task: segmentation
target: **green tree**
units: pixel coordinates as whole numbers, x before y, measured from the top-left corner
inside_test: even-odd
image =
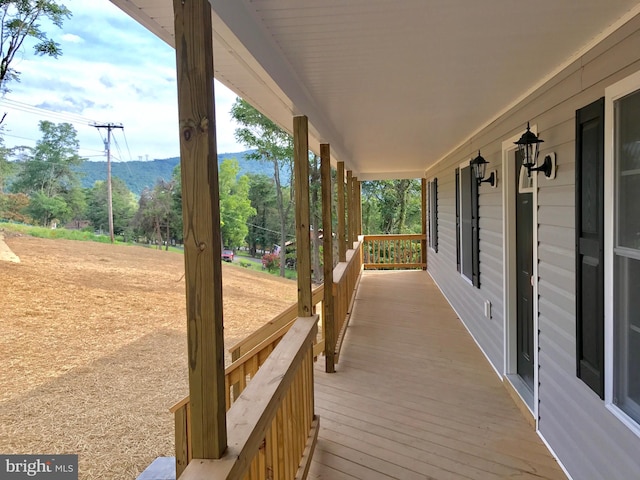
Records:
[[[255,210],[256,214],[248,219],[248,234],[247,241],[252,255],[256,256],[258,245],[265,249],[269,249],[273,245],[279,242],[278,237],[279,220],[276,205],[276,193],[273,179],[265,175],[249,175],[249,197],[252,206]]]
[[[244,100],[238,98],[232,107],[231,112],[232,117],[242,126],[235,131],[236,140],[246,146],[256,151],[247,157],[256,160],[269,162],[273,165],[274,179],[276,190],[276,205],[279,216],[280,243],[281,247],[280,276],[285,277],[285,245],[288,237],[292,235],[292,226],[290,222],[290,216],[294,202],[293,195],[293,190],[282,183],[280,173],[283,166],[288,167],[291,171],[293,159],[293,139],[290,135]]]
[[[310,160],[309,176],[310,198],[311,240],[311,256],[312,278],[314,283],[321,284],[323,280],[323,271],[321,267],[321,259],[320,240],[319,236],[322,223],[321,179],[320,166],[320,160],[317,155],[312,154]]]
[[[124,181],[117,177],[112,177],[112,194],[113,216],[114,234],[119,235],[129,236],[131,229],[131,223],[136,211],[137,206],[135,196],[128,188]],[[97,181],[93,188],[89,189],[87,195],[87,205],[86,218],[91,221],[92,225],[96,228],[102,230],[108,230],[109,221],[108,216],[107,193],[107,185],[105,181]]]
[[[363,227],[364,233],[379,234],[416,233],[421,231],[420,207],[421,203],[421,186],[418,180],[403,179],[399,180],[371,181],[363,182],[362,186],[363,200]]]
[[[183,228],[182,205],[182,195],[181,172],[181,167],[179,162],[174,169],[172,175],[173,190],[172,203],[172,210],[173,210],[171,227],[174,233],[176,239],[179,243],[183,243]]]
[[[255,214],[256,210],[251,206],[251,202],[248,196],[249,190],[249,178],[245,175],[238,177],[240,170],[237,160],[233,159],[226,159],[219,165],[220,206],[221,214],[221,231],[223,244],[230,248],[236,248],[244,244],[248,231],[247,222],[248,218]]]
[[[51,197],[41,192],[36,192],[31,196],[28,209],[27,210],[30,215],[44,226],[52,224],[57,221],[63,222],[70,217],[71,212],[65,200],[60,196],[55,196]]]
[[[76,131],[72,125],[68,123],[55,124],[48,121],[41,121],[39,125],[42,137],[37,143],[35,148],[25,155],[24,160],[20,165],[20,170],[11,186],[12,192],[28,194],[32,199],[31,212],[34,219],[45,225],[55,219],[63,223],[82,210],[82,204],[84,197],[74,190],[80,189],[78,175],[74,167],[79,165],[85,160],[77,154],[79,144]]]
[[[6,83],[19,80],[20,73],[12,66],[13,60],[27,38],[35,39],[34,52],[38,55],[45,55],[57,58],[62,52],[59,44],[49,38],[41,28],[38,22],[43,19],[47,19],[60,29],[65,19],[71,16],[70,10],[62,4],[51,0],[0,0],[1,29],[0,44],[0,92],[4,93],[8,91]]]
[[[165,233],[166,247],[167,251],[171,238],[171,226],[174,220],[173,193],[175,186],[174,182],[166,182],[160,179],[153,189],[147,189],[143,190],[139,202],[139,207],[134,219],[134,225],[138,232],[150,238],[156,237],[158,249],[162,249],[163,239],[163,230]]]
[[[28,196],[22,193],[14,194],[5,194],[0,192],[0,219],[25,223],[31,223],[32,221],[28,214],[28,209],[30,201]]]
[[[4,193],[7,181],[16,170],[16,164],[10,161],[11,149],[4,146],[4,141],[0,136],[0,194]],[[1,133],[1,126],[0,128],[0,135]]]

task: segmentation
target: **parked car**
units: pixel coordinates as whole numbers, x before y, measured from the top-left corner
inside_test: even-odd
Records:
[[[225,261],[229,262],[233,262],[234,257],[234,253],[233,250],[229,249],[223,249],[222,254],[222,260]]]

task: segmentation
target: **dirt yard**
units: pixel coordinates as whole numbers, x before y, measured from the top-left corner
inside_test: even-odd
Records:
[[[0,260],[0,433],[0,453],[42,454],[57,453],[79,454],[80,479],[134,479],[156,456],[173,456],[174,426],[169,407],[186,395],[188,390],[187,366],[184,268],[182,254],[136,247],[13,236],[5,232],[5,243],[20,258],[20,263]],[[228,348],[296,301],[296,283],[223,263],[225,344]]]

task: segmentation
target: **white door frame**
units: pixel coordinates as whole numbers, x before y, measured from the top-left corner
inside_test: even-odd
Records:
[[[538,293],[538,189],[537,174],[533,173],[532,177],[533,209],[533,283],[534,375],[534,383],[533,402],[527,401],[522,393],[522,389],[511,380],[518,380],[517,371],[517,306],[516,281],[517,277],[516,264],[516,220],[515,211],[516,175],[519,175],[514,165],[513,156],[518,147],[514,144],[525,131],[524,130],[502,143],[503,241],[503,279],[504,357],[503,374],[511,384],[535,417],[537,431],[538,425],[538,375],[539,371],[538,346],[538,318],[539,314]],[[532,125],[530,130],[537,135],[537,125]]]

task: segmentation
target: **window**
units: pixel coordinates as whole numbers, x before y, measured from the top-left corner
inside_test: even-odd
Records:
[[[614,246],[613,250],[614,322],[614,362],[615,376],[613,396],[616,404],[637,422],[640,422],[640,227],[640,216],[637,209],[640,204],[640,90],[617,100],[614,104],[614,205]]]
[[[607,378],[605,396],[607,404],[615,406],[614,412],[640,436],[640,246],[640,216],[637,209],[640,204],[640,72],[606,89],[605,130],[606,134],[605,156],[609,156],[605,163],[605,262],[607,266],[605,273],[605,314]]]
[[[437,178],[428,183],[429,203],[429,213],[428,211],[429,218],[429,245],[437,254],[438,250],[438,222],[437,217]]]
[[[468,280],[476,287],[480,288],[479,271],[479,236],[478,213],[478,185],[473,175],[472,169],[467,163],[466,166],[461,166],[459,170],[459,205],[457,205],[457,223],[459,223],[459,241],[457,241],[461,275]]]

